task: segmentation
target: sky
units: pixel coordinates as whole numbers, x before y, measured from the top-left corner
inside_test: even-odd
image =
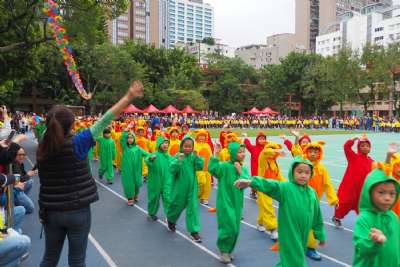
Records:
[[[209,3],[214,6],[215,20],[215,38],[221,39],[223,43],[235,47],[252,44],[266,44],[266,36],[279,33],[294,33],[295,27],[294,5],[295,0],[204,0],[204,2]]]

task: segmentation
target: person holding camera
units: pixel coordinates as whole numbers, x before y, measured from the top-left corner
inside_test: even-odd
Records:
[[[87,158],[89,150],[95,145],[95,139],[130,103],[133,99],[143,95],[143,84],[139,81],[134,81],[125,95],[98,121],[88,129],[82,131],[76,135],[72,135],[71,130],[74,124],[75,118],[71,110],[64,106],[55,106],[48,112],[46,122],[46,130],[37,150],[38,171],[40,184],[39,201],[39,216],[44,227],[45,239],[45,252],[40,267],[53,267],[57,265],[65,238],[68,237],[69,249],[68,262],[70,266],[85,266],[86,251],[91,222],[90,204],[98,200],[97,186],[91,174]]]

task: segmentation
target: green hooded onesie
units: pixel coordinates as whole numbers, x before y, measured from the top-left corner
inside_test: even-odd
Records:
[[[186,224],[187,230],[191,233],[198,233],[200,230],[200,222],[198,201],[199,203],[198,194],[198,184],[196,172],[202,170],[204,165],[204,160],[200,157],[196,156],[192,153],[184,156],[182,160],[179,160],[179,154],[176,155],[171,164],[171,173],[172,177],[171,182],[171,187],[170,204],[167,213],[168,222],[176,223],[182,211],[186,208]],[[180,145],[180,152],[183,153],[183,145],[186,140],[192,140],[194,149],[194,140],[189,137],[184,137]]]
[[[99,137],[95,140],[99,143],[99,151],[100,149],[99,160],[100,164],[99,169],[99,176],[103,176],[105,174],[106,178],[108,181],[112,181],[114,176],[113,163],[114,158],[115,160],[116,152],[116,148],[115,143],[111,137],[109,138]]]
[[[120,143],[122,148],[121,171],[121,180],[124,191],[126,198],[131,200],[135,196],[139,195],[139,190],[142,185],[142,159],[149,154],[139,147],[136,143],[136,138],[133,133],[123,132],[120,139]],[[129,135],[133,136],[133,143],[130,145],[126,142]]]
[[[353,261],[353,266],[358,267],[396,267],[400,266],[400,239],[399,220],[396,214],[392,210],[384,211],[380,211],[373,205],[370,194],[371,194],[372,187],[379,183],[392,179],[396,187],[397,194],[396,199],[397,200],[400,189],[397,181],[390,177],[386,176],[384,172],[379,169],[374,169],[367,177],[363,186],[359,203],[360,213],[356,220],[353,238],[353,242],[355,249]],[[375,243],[369,236],[371,228],[377,228],[383,232],[387,239],[383,244]]]
[[[167,214],[168,207],[169,203],[170,187],[171,180],[170,169],[171,162],[173,158],[168,154],[168,150],[163,153],[160,149],[160,145],[165,141],[169,142],[169,140],[161,136],[159,136],[156,141],[156,145],[157,151],[149,155],[145,158],[145,162],[148,167],[147,189],[148,197],[148,211],[149,215],[156,215],[158,211],[160,204],[160,197],[162,197],[164,209],[164,213]],[[156,157],[153,161],[149,159],[154,156]]]
[[[241,175],[238,174],[234,165],[238,151],[241,146],[238,142],[232,142],[228,144],[228,149],[230,156],[230,161],[220,162],[216,157],[211,157],[209,164],[209,172],[218,179],[218,186],[216,208],[217,206],[218,235],[217,246],[222,253],[232,253],[236,244],[239,235],[243,206],[243,197],[244,199],[243,191],[234,186],[234,182],[239,179],[248,179],[250,176],[246,167],[242,166],[242,171]]]
[[[306,267],[305,254],[307,247],[308,237],[311,229],[313,230],[315,238],[320,241],[325,241],[326,237],[319,200],[317,194],[311,187],[297,184],[293,173],[295,165],[302,163],[309,165],[313,169],[312,163],[308,160],[304,160],[300,157],[296,157],[292,163],[289,170],[289,182],[282,182],[270,179],[266,179],[262,177],[252,177],[251,187],[266,194],[279,202],[278,224],[280,261],[276,266],[291,267]]]

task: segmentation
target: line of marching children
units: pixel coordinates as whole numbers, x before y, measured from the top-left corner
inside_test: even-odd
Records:
[[[233,259],[232,254],[239,236],[244,197],[244,188],[249,187],[255,190],[251,194],[257,201],[259,212],[257,220],[257,229],[269,234],[272,240],[277,241],[271,249],[280,251],[280,266],[306,266],[305,255],[315,260],[322,260],[316,248],[325,244],[326,236],[320,206],[320,202],[325,192],[328,203],[334,207],[333,222],[338,228],[342,228],[341,221],[348,212],[353,210],[358,214],[353,239],[355,249],[353,262],[354,266],[399,266],[400,232],[398,218],[394,212],[400,217],[400,203],[397,199],[400,191],[398,183],[400,179],[400,155],[397,155],[397,144],[390,144],[385,163],[373,164],[373,160],[368,156],[372,145],[365,135],[348,140],[343,147],[348,165],[337,193],[332,185],[328,171],[322,162],[324,154],[324,141],[312,142],[310,137],[292,129],[291,133],[296,137],[294,143],[282,135],[283,142],[294,158],[289,171],[287,179],[283,176],[277,159],[286,155],[281,145],[267,139],[263,133],[259,133],[253,146],[247,137],[243,143],[229,127],[225,127],[220,135],[220,143],[213,145],[209,132],[203,129],[190,132],[188,127],[171,127],[164,133],[156,128],[152,133],[151,137],[147,138],[146,127],[138,126],[134,129],[131,124],[123,123],[105,130],[102,136],[97,139],[98,145],[94,152],[100,160],[99,177],[105,177],[110,184],[113,179],[113,164],[120,170],[123,189],[129,205],[133,205],[138,199],[143,176],[147,182],[148,208],[148,216],[156,222],[161,198],[167,220],[169,230],[176,231],[176,223],[182,212],[186,209],[186,228],[195,242],[201,242],[200,229],[199,203],[207,205],[214,179],[218,185],[216,207],[218,230],[217,246],[221,253],[221,262],[230,263]],[[243,166],[246,149],[251,153],[251,173]],[[279,202],[279,212],[277,217],[273,205],[273,199]],[[352,148],[357,141],[357,152]]]

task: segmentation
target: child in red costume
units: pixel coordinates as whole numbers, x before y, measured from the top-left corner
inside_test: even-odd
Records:
[[[311,142],[311,138],[305,132],[300,138],[300,135],[298,131],[293,130],[289,131],[296,137],[294,145],[285,135],[281,135],[281,137],[284,141],[284,143],[287,148],[291,153],[293,157],[295,157],[303,154],[299,151],[293,149],[295,144],[299,144],[301,148],[302,149]]]
[[[360,137],[355,137],[347,141],[344,145],[344,150],[348,163],[348,164],[341,183],[338,190],[339,205],[335,210],[335,214],[332,220],[337,227],[342,227],[341,220],[346,216],[349,211],[354,210],[358,215],[359,211],[358,203],[360,195],[366,176],[371,172],[373,159],[368,156],[371,148],[371,142],[364,134]],[[352,147],[357,139],[358,140],[357,149],[357,153],[353,151]]]
[[[258,162],[259,156],[264,147],[267,142],[266,140],[266,136],[263,132],[259,132],[256,138],[256,140],[255,145],[252,145],[250,141],[247,137],[247,134],[243,133],[244,138],[245,136],[244,143],[247,149],[251,155],[251,176],[257,176],[258,174]],[[256,191],[257,190],[252,189],[252,191],[250,195],[251,198],[255,199],[257,198]]]

